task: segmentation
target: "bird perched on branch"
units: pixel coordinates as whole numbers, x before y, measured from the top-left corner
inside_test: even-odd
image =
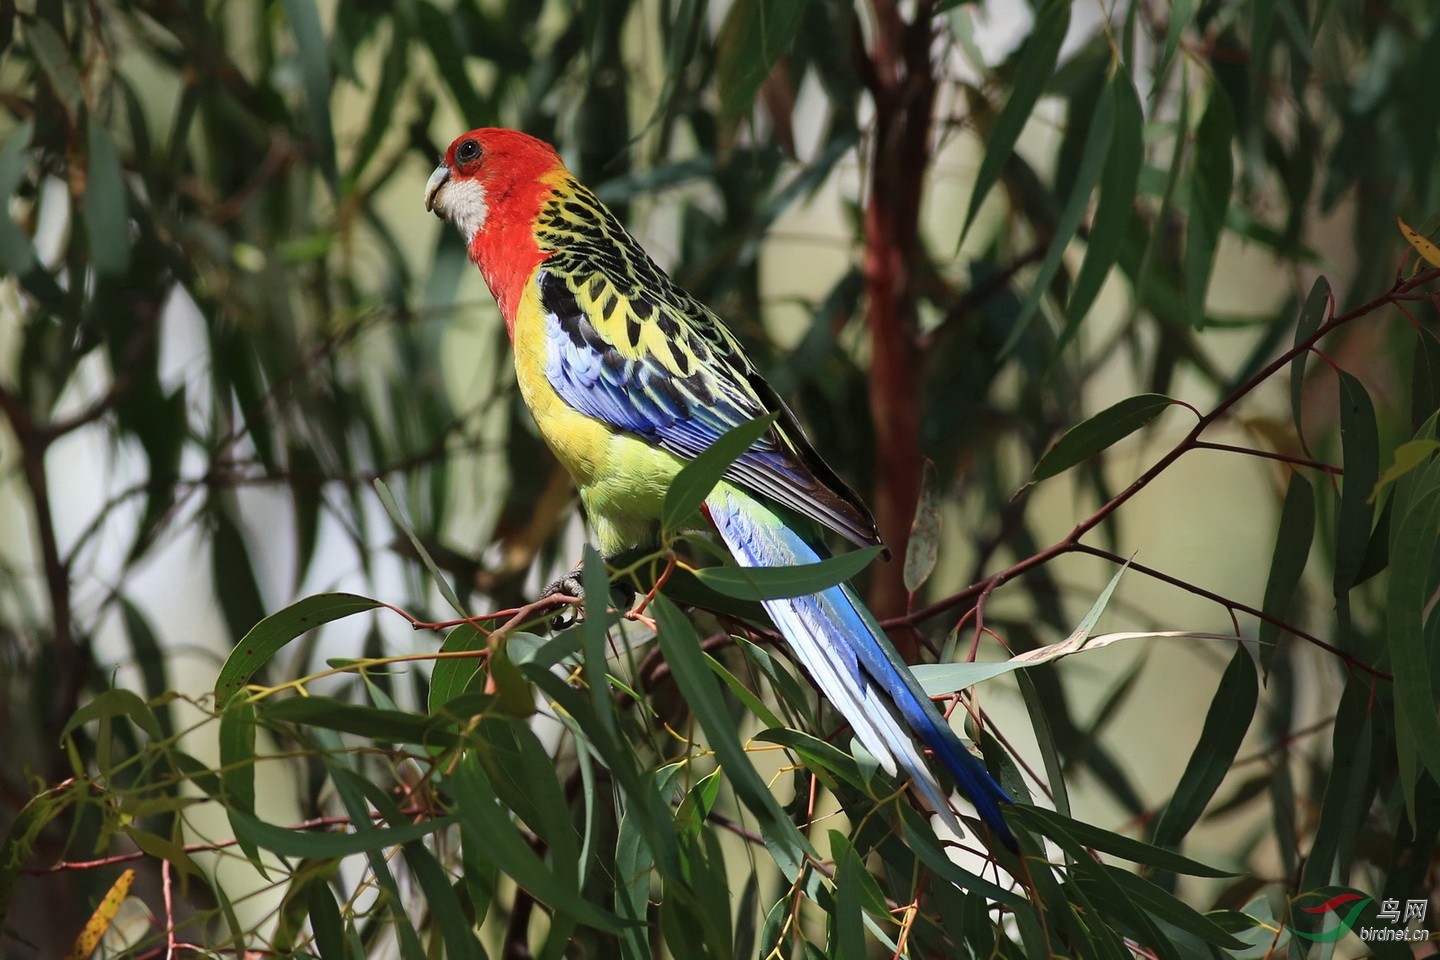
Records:
[[[578,183],[549,144],[510,129],[479,129],[456,138],[426,184],[425,207],[457,227],[498,304],[512,342],[520,391],[545,439],[577,484],[598,547],[607,558],[656,541],[662,504],[670,482],[683,465],[730,429],[773,412],[777,421],[733,465],[705,502],[705,511],[738,564],[754,568],[815,563],[828,555],[818,533],[826,527],[862,547],[881,543],[872,516],[854,493],[816,453],[788,408],[748,360],[734,336],[712,312],[674,284],[590,190]],[[927,697],[854,591],[843,583],[812,596],[765,601],[765,607],[799,661],[852,727],[859,741],[891,775],[902,767],[931,807],[957,827],[945,790],[915,741],[931,750],[992,831],[1012,850],[1016,845],[998,804],[1011,801]]]

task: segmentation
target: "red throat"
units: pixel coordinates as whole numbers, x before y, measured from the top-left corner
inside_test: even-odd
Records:
[[[536,241],[536,223],[542,206],[554,190],[556,179],[566,171],[556,152],[546,143],[512,130],[487,129],[468,134],[480,141],[483,160],[478,176],[484,187],[488,211],[484,226],[476,233],[469,250],[470,259],[478,266],[500,308],[512,340],[516,315],[524,288],[538,265],[549,255],[540,250]]]

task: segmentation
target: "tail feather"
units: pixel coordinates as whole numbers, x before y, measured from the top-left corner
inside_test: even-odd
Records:
[[[1010,849],[1017,844],[998,806],[1012,801],[977,758],[967,750],[903,663],[884,633],[850,587],[842,584],[811,596],[765,601],[764,605],[799,660],[831,702],[850,723],[858,740],[890,774],[902,767],[929,804],[953,826],[958,826],[944,790],[916,744],[916,738],[936,756],[983,820]],[[723,540],[741,566],[777,566],[816,562],[825,556],[824,549],[809,541],[777,512],[729,484],[723,484],[706,500],[710,516]]]

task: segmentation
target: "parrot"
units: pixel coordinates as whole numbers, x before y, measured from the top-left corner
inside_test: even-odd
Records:
[[[776,418],[767,431],[734,461],[701,509],[738,565],[749,568],[816,563],[830,555],[820,535],[826,529],[859,546],[883,546],[870,510],[814,449],[793,413],[760,374],[721,319],[676,284],[598,198],[572,175],[552,145],[516,130],[482,127],[454,139],[425,185],[425,208],[457,229],[497,304],[509,335],[519,390],[544,440],[575,482],[597,548],[608,560],[657,542],[662,505],[670,482],[682,467],[730,429],[769,414]],[[850,585],[840,584],[813,595],[762,602],[796,659],[850,726],[857,741],[892,777],[902,768],[925,802],[959,833],[960,826],[944,788],[918,745],[928,748],[992,833],[1012,851],[1017,844],[1000,808],[1012,799],[952,730]]]

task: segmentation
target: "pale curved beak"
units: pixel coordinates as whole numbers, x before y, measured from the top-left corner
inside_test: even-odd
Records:
[[[443,161],[432,173],[427,182],[425,190],[425,205],[427,211],[434,211],[438,192],[449,180],[451,171]]]

